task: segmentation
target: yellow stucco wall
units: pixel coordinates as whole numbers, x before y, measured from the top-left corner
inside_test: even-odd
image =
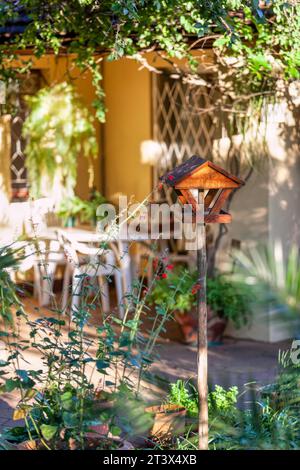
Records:
[[[104,85],[106,96],[107,118],[104,127],[105,182],[107,198],[114,198],[117,193],[123,193],[130,197],[134,195],[137,200],[142,200],[151,190],[151,168],[147,165],[140,164],[140,145],[142,141],[151,138],[151,74],[146,70],[139,70],[139,65],[135,61],[128,59],[124,59],[114,62],[103,62]]]
[[[10,132],[10,116],[6,115],[0,117],[0,226],[6,223],[7,217],[7,211],[9,202],[11,195],[11,189],[10,166],[11,145]]]
[[[140,145],[142,141],[151,138],[151,73],[146,70],[139,70],[139,64],[129,58],[114,62],[103,61],[103,84],[106,96],[105,103],[107,110],[106,122],[103,126],[95,120],[96,131],[99,145],[99,156],[94,165],[96,186],[111,200],[118,193],[123,193],[129,197],[134,195],[137,200],[142,200],[151,190],[151,167],[140,164]],[[43,63],[36,63],[36,67],[45,67],[44,72],[47,82],[52,84],[61,82],[67,78],[66,71],[70,65],[70,58],[62,57],[56,59],[52,56],[46,56]],[[75,67],[71,71],[71,76],[76,77],[74,83],[85,104],[94,113],[92,105],[95,95],[89,71],[81,75]],[[84,198],[88,197],[88,176],[85,158],[79,158],[78,165],[78,180],[76,190],[77,194]],[[101,175],[102,166],[105,174]],[[104,157],[104,165],[100,160]]]
[[[139,202],[152,191],[152,170],[150,166],[141,164],[140,159],[140,146],[141,142],[152,138],[152,108],[151,73],[147,68],[142,68],[140,63],[134,60],[125,58],[114,62],[103,61],[104,88],[106,95],[107,118],[103,131],[104,140],[103,144],[105,161],[105,180],[106,194],[108,198],[114,198],[117,193],[123,193],[130,197],[132,194]],[[195,56],[199,62],[199,68],[205,71],[214,64],[213,51],[194,51]],[[153,53],[148,53],[147,59],[151,65],[157,68],[168,67],[168,63]],[[181,60],[180,65],[185,67],[185,62]]]

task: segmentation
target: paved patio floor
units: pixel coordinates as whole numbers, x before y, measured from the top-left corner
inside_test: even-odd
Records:
[[[212,387],[217,384],[226,388],[234,385],[238,386],[241,393],[243,392],[243,403],[251,396],[250,389],[256,389],[271,382],[275,379],[278,369],[278,351],[290,348],[290,341],[286,341],[274,344],[244,340],[238,340],[226,337],[222,345],[209,348],[208,357],[208,367],[209,385]],[[160,344],[158,348],[160,355],[160,363],[154,364],[153,369],[171,381],[175,381],[179,378],[196,380],[196,362],[197,358],[196,347],[190,347],[176,343],[172,342],[168,344]]]

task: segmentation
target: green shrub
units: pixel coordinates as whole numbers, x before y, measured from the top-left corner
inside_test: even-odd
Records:
[[[235,282],[223,275],[219,275],[215,277],[207,280],[207,303],[212,310],[219,316],[230,321],[238,328],[247,323],[251,312],[250,304],[252,299],[251,292],[248,286],[238,282]]]
[[[189,272],[185,267],[179,267],[168,272],[168,270],[156,279],[154,287],[148,297],[149,303],[156,305],[162,306],[172,311],[176,310],[182,312],[190,311],[196,303],[196,295],[195,297],[196,290],[193,289],[197,281],[197,274],[194,272]]]
[[[175,404],[183,407],[186,409],[189,416],[194,417],[198,415],[198,396],[197,391],[194,385],[188,381],[178,380],[176,382],[170,385],[170,391],[168,397],[168,403]],[[236,407],[238,392],[238,388],[234,386],[226,390],[221,385],[215,385],[214,390],[209,392],[208,397],[208,406],[211,417],[215,414],[227,416],[235,411]]]

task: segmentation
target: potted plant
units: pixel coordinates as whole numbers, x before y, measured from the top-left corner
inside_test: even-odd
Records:
[[[170,390],[167,399],[168,404],[185,409],[186,413],[186,426],[193,430],[197,431],[198,424],[197,420],[198,412],[198,394],[196,388],[191,381],[184,381],[180,379],[170,385]],[[238,388],[234,386],[227,389],[215,384],[214,390],[211,390],[208,395],[208,407],[211,420],[215,417],[233,421],[237,411],[236,405],[238,394]]]
[[[148,297],[150,302],[155,305],[163,306],[173,312],[174,317],[180,326],[183,336],[184,342],[188,344],[195,342],[197,338],[197,323],[195,314],[196,296],[200,286],[197,280],[197,273],[188,271],[185,267],[181,266],[174,269],[168,270],[168,264],[164,272],[157,276],[154,287]],[[224,275],[218,275],[207,280],[208,331],[208,339],[212,345],[221,340],[226,327],[229,321],[233,322],[234,326],[238,328],[247,323],[250,312],[249,306],[251,299],[249,288],[238,282],[232,280],[228,277]]]
[[[63,199],[60,204],[57,211],[57,215],[63,219],[65,226],[70,227],[75,226],[76,220],[80,220],[80,222],[88,222],[95,226],[97,219],[97,208],[102,204],[106,202],[105,197],[101,195],[98,191],[93,191],[89,200],[84,200],[77,196],[69,197]]]
[[[248,286],[246,286],[242,283],[232,280],[225,275],[220,274],[212,278],[207,278],[207,294],[208,316],[208,323],[207,327],[208,331],[208,340],[212,343],[221,341],[226,327],[230,320],[237,329],[246,324],[247,324],[251,311],[249,306],[251,301],[251,294]]]
[[[100,205],[106,203],[107,201],[105,197],[99,192],[95,190],[93,190],[89,199],[83,201],[83,206],[80,213],[80,217],[82,222],[89,222],[93,225],[96,225],[97,219],[97,210]]]
[[[76,196],[65,198],[60,202],[57,212],[56,212],[59,217],[63,220],[65,227],[74,227],[76,223],[76,220],[79,216],[84,206],[84,201]]]
[[[190,343],[196,340],[196,321],[191,312],[196,304],[196,293],[198,289],[197,284],[197,274],[194,272],[189,272],[184,266],[179,266],[174,269],[172,265],[167,265],[164,272],[156,276],[155,284],[148,297],[150,304],[163,307],[167,310],[172,312],[175,319],[178,323],[182,332],[183,338],[185,343]]]

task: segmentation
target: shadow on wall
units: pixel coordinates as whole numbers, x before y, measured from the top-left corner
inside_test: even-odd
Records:
[[[228,228],[228,234],[223,240],[219,258],[219,262],[223,262],[223,256],[221,252],[226,252],[231,245],[231,239],[242,240],[242,246],[264,243],[274,240],[281,240],[285,253],[292,243],[300,245],[300,211],[299,207],[300,193],[300,108],[289,109],[285,102],[274,105],[268,105],[268,116],[264,124],[265,128],[263,132],[266,155],[260,166],[255,169],[246,186],[240,189],[234,197],[230,210],[233,216],[233,221]]]
[[[299,126],[300,114],[299,108],[294,108],[286,111],[281,122],[275,123],[271,129],[273,132],[270,136],[269,141],[273,143],[270,147],[271,158],[270,171],[269,220],[270,230],[270,237],[274,240],[280,239],[286,252],[292,244],[300,245],[300,209],[299,205],[300,193],[300,162],[299,158],[300,150]]]
[[[268,161],[262,169],[255,170],[245,186],[238,190],[234,197],[229,211],[232,215],[232,223],[227,226],[228,233],[223,237],[222,242],[217,254],[217,267],[226,269],[229,261],[228,255],[231,250],[232,240],[236,240],[241,241],[241,248],[261,242],[262,243],[268,239],[268,208],[269,188]],[[212,224],[212,228],[216,233],[219,229],[218,224]]]

